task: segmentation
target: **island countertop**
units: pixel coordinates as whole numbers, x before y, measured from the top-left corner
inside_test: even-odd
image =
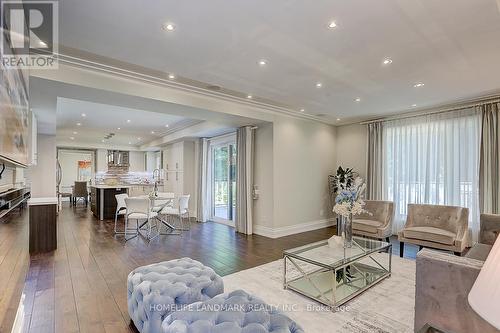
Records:
[[[94,184],[89,186],[92,187],[99,189],[119,189],[123,188],[142,187],[152,187],[155,185],[153,184],[132,184],[114,185],[96,184],[98,185],[96,185]]]

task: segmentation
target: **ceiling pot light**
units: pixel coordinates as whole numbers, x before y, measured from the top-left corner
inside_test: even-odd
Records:
[[[412,107],[417,107],[417,104],[412,104]]]
[[[393,60],[390,58],[385,58],[382,63],[384,64],[382,65],[388,65],[392,64]]]
[[[141,137],[139,137],[136,139],[140,141],[141,139]]]
[[[155,131],[151,131],[151,134],[155,134]]]
[[[169,126],[169,124],[167,124],[164,126],[168,128]]]
[[[118,126],[117,130],[121,130],[120,126],[119,128]]]
[[[251,99],[254,97],[251,95],[247,95],[247,99]]]
[[[81,126],[81,123],[79,122],[75,124],[78,126]]]
[[[130,145],[133,143],[131,142],[127,143]]]
[[[75,138],[74,137],[70,137],[70,140],[74,140]]]
[[[100,141],[103,143],[106,141],[103,139]]]
[[[361,101],[361,97],[360,99],[359,97],[355,99],[355,102],[360,102]]]
[[[333,29],[337,27],[337,23],[335,21],[331,21],[328,25],[328,28]]]
[[[338,118],[335,120],[339,121],[342,119]]]
[[[162,28],[164,29],[162,30],[168,31],[170,32],[175,30],[176,27],[175,26],[173,23],[168,23],[168,22],[164,24],[163,24]]]
[[[130,123],[132,121],[129,119],[128,118],[127,123]]]
[[[263,66],[267,65],[267,61],[264,59],[260,59],[262,60],[259,60],[258,64],[261,66]]]
[[[173,80],[177,77],[173,74],[169,74],[168,77],[169,79]]]
[[[78,134],[75,130],[73,133],[74,135]]]
[[[82,117],[86,117],[86,114],[84,113],[81,114]]]
[[[305,110],[303,107],[301,110],[300,108],[300,112],[303,112],[301,113],[305,112]]]
[[[316,88],[321,88],[322,87],[322,83],[321,82],[317,82],[319,83],[316,83]]]
[[[419,83],[414,84],[415,89],[416,88],[423,87],[425,84],[421,82],[417,82]]]

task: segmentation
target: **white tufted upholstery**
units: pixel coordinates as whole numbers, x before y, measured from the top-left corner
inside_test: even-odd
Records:
[[[194,303],[185,309],[172,313],[163,321],[162,328],[163,333],[266,333],[270,332],[277,333],[304,333],[301,327],[274,307],[268,305],[258,298],[250,295],[242,290],[238,290],[230,293],[217,296],[210,301]]]
[[[143,333],[159,333],[161,329],[161,323],[169,314],[180,306],[200,301],[206,301],[223,292],[223,281],[211,268],[205,266],[199,262],[188,258],[183,258],[136,268],[128,275],[128,308],[129,314],[137,329]]]

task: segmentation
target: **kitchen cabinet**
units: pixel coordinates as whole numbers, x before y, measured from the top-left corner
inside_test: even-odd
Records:
[[[193,213],[195,202],[195,143],[191,141],[183,141],[167,146],[163,154],[163,163],[165,170],[164,190],[167,192],[173,192],[176,196],[189,194],[191,195],[189,207],[191,212]]]

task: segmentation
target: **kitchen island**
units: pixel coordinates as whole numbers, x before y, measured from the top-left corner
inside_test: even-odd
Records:
[[[117,205],[115,195],[119,194],[128,193],[131,186],[127,185],[118,185],[114,186],[106,185],[90,185],[91,205],[91,210],[94,216],[96,216],[99,220],[110,219],[114,218]]]
[[[117,205],[115,195],[126,193],[130,196],[136,196],[150,193],[154,189],[154,184],[132,184],[110,185],[106,185],[90,185],[91,205],[91,210],[94,216],[96,216],[99,220],[110,219],[114,219]],[[160,191],[163,187],[163,185],[159,185]]]

